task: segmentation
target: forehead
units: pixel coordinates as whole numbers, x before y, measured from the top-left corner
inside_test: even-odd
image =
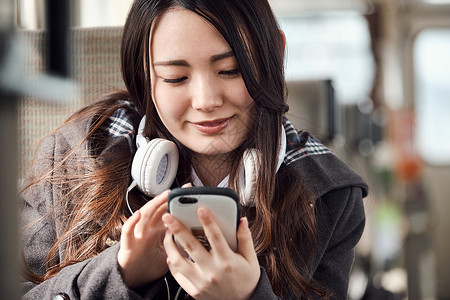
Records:
[[[179,7],[175,7],[165,12],[156,20],[151,32],[150,42],[151,56],[155,57],[169,58],[173,58],[180,56],[216,54],[231,51],[230,47],[223,37],[216,29],[213,25],[197,14],[189,10]]]

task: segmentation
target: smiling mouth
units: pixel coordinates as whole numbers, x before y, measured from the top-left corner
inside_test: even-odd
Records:
[[[228,118],[220,119],[215,120],[192,123],[196,128],[198,130],[203,133],[210,134],[216,134],[220,132],[227,127],[229,123],[233,117]]]

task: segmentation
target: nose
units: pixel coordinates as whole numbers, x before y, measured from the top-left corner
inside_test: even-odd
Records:
[[[194,109],[209,112],[222,105],[223,103],[223,99],[222,90],[220,86],[220,83],[208,76],[203,76],[196,78],[192,85],[191,95],[192,99],[192,104],[191,104]]]

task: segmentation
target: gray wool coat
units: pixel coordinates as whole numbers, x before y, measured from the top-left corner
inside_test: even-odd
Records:
[[[333,292],[333,299],[346,299],[349,275],[354,258],[354,248],[360,238],[364,228],[365,217],[362,199],[367,195],[367,186],[363,180],[332,153],[328,152],[321,154],[307,155],[291,163],[314,195],[319,230],[317,248],[307,267],[312,271],[314,279]],[[165,282],[163,278],[138,291],[129,289],[122,280],[117,261],[117,255],[120,245],[120,241],[91,259],[66,267],[55,276],[39,285],[23,280],[23,299],[52,299],[58,295],[71,299],[167,299]],[[50,248],[60,234],[61,220],[58,219],[58,207],[51,215],[46,215],[49,210],[61,197],[61,190],[47,182],[42,182],[29,189],[23,194],[21,210],[22,225],[29,224],[42,217],[22,234],[22,242],[25,262],[34,273],[42,274],[46,271],[45,260]],[[34,170],[39,171],[50,168],[57,163],[54,158],[74,148],[89,130],[91,119],[82,123],[66,126],[54,134],[47,137],[42,144],[38,153],[38,163]],[[132,155],[134,150],[130,143],[129,137],[110,138],[107,143],[102,146],[100,155],[117,151],[127,151]],[[265,270],[261,267],[261,276],[252,299],[279,299],[273,292]],[[82,155],[88,153],[91,146],[87,140],[76,153]],[[305,132],[299,138],[303,144],[310,138]],[[64,254],[64,249],[59,249],[60,257]],[[287,299],[293,299],[293,295],[288,295]],[[172,296],[177,291],[171,291]]]

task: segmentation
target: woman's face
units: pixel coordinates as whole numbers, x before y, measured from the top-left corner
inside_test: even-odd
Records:
[[[191,150],[200,154],[224,154],[236,149],[244,140],[247,136],[251,125],[251,111],[254,103],[247,90],[241,75],[237,61],[229,45],[213,26],[195,13],[182,8],[175,8],[168,11],[159,18],[152,30],[150,42],[150,53],[152,92],[153,101],[161,120],[174,137]]]

